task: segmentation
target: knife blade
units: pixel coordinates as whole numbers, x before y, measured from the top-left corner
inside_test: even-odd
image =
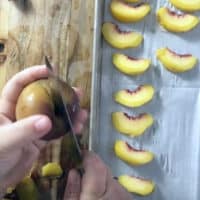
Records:
[[[62,105],[62,106],[64,110],[64,116],[63,114],[64,119],[69,125],[70,129],[69,133],[72,137],[74,144],[76,148],[77,153],[79,157],[80,161],[82,161],[82,155],[81,148],[75,133],[74,130],[72,121],[69,110],[68,109],[66,103],[65,105],[64,97],[62,93],[62,91],[59,87],[58,90],[58,91],[61,97]],[[53,68],[50,62],[47,57],[46,55],[45,57],[45,63],[47,67],[50,71],[51,72],[51,76],[57,81],[59,80],[58,76],[54,74]],[[60,85],[58,84],[57,84],[58,86]]]

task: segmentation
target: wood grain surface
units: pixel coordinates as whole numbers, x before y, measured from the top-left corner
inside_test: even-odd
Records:
[[[43,64],[44,62],[44,55],[48,55],[56,67],[57,71],[61,78],[65,80],[69,79],[73,85],[75,83],[82,85],[81,80],[83,78],[84,85],[90,86],[86,79],[91,79],[88,75],[90,72],[93,26],[93,1],[75,0],[14,0],[12,1],[4,0],[0,2],[0,44],[3,44],[5,49],[1,51],[0,78],[0,90],[8,79],[17,72],[29,66]]]
[[[77,86],[82,88],[84,92],[84,96],[81,102],[82,107],[89,109],[90,101],[91,73],[92,46],[93,34],[93,23],[94,1],[92,0],[84,1],[86,0],[1,0],[0,3],[0,91],[1,91],[6,82],[16,73],[30,66],[44,64],[44,55],[49,56],[55,67],[56,71],[61,78],[70,82],[73,86]],[[47,162],[52,161],[60,162],[60,155],[63,151],[62,140],[51,143],[47,149],[43,152],[39,160],[40,162],[36,163],[36,168],[40,167]],[[55,188],[50,191],[52,199],[58,199],[57,195],[58,191]],[[85,131],[87,136],[88,126]],[[53,181],[50,185],[54,185]]]

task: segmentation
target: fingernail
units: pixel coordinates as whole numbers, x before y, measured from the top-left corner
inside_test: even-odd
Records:
[[[45,117],[41,117],[40,119],[35,122],[35,125],[36,131],[41,133],[48,132],[51,128],[51,124],[48,118]]]
[[[88,111],[84,109],[83,112],[83,120],[86,121],[87,120],[89,116],[88,115]]]

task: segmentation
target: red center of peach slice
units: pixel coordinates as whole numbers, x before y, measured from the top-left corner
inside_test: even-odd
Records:
[[[135,175],[130,175],[131,178],[138,179],[139,181],[143,181],[151,183],[151,181],[141,177],[133,176]]]
[[[125,2],[120,2],[123,4],[125,4],[123,5],[129,7],[127,8],[132,8],[137,9],[143,5],[145,4],[143,3],[139,3],[133,6],[132,7],[129,3]]]
[[[142,150],[136,149],[126,142],[127,147],[128,151],[142,152],[144,152],[144,150]]]
[[[115,28],[116,31],[121,34],[130,34],[132,31],[121,30],[118,25],[112,23]]]
[[[187,57],[191,57],[193,55],[189,54],[177,54],[177,53],[173,51],[168,48],[167,49],[173,56],[180,57],[184,57],[182,58]]]
[[[138,120],[145,116],[145,114],[141,114],[137,116],[131,116],[126,113],[124,113],[124,116],[130,120]]]
[[[134,8],[138,8],[142,6],[143,5],[145,4],[143,3],[138,3],[138,4],[133,6]]]
[[[126,89],[126,92],[132,95],[133,94],[135,94],[139,92],[142,88],[142,86],[138,87],[138,88],[134,90]]]
[[[126,56],[127,58],[131,60],[136,61],[141,60],[139,58],[135,58],[128,56]]]
[[[168,8],[167,9],[167,13],[168,11],[169,15],[179,18],[185,17],[187,15],[183,13],[181,14],[182,13],[179,14],[174,11],[173,11]]]

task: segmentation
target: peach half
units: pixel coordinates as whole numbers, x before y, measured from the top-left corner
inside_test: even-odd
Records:
[[[120,112],[113,112],[112,115],[112,122],[115,129],[119,132],[123,134],[128,135],[134,137],[142,135],[153,123],[154,121],[153,117],[149,114],[146,113],[138,115],[139,116],[131,116],[126,113]]]
[[[132,31],[124,31],[120,30],[119,26],[113,23],[109,22],[105,22],[102,27],[102,33],[104,37],[104,38],[109,44],[115,48],[121,49],[132,48],[138,47],[142,42],[143,40],[143,36],[139,33]]]
[[[116,102],[128,107],[139,107],[147,103],[152,100],[152,99],[154,95],[154,88],[150,85],[142,85],[137,88],[138,89],[132,90],[127,89],[121,90],[119,91],[114,94],[114,98]]]
[[[29,177],[25,177],[16,187],[16,191],[18,198],[16,199],[25,200],[35,200],[39,199],[39,192],[36,184],[33,179]]]
[[[131,176],[127,175],[122,175],[118,177],[118,182],[129,192],[137,194],[142,196],[146,196],[151,194],[154,191],[155,187],[155,183],[153,181],[136,177]]]
[[[198,61],[198,59],[190,54],[178,54],[167,48],[159,48],[156,53],[157,57],[166,69],[167,69],[172,72],[185,72],[190,70],[193,68],[194,68]]]
[[[115,53],[117,54],[113,54],[113,56],[112,61],[114,65],[117,69],[123,73],[127,74],[128,75],[138,75],[142,74],[150,67],[151,61],[150,59],[142,59],[144,58],[139,59],[128,56],[127,56],[123,54]]]
[[[200,10],[200,0],[189,0],[191,1],[185,0],[170,0],[171,3],[177,8],[184,11],[192,12]]]
[[[125,162],[132,165],[143,165],[148,163],[152,161],[154,157],[153,153],[149,152],[150,151],[138,150],[136,149],[131,146],[126,142],[121,140],[118,140],[115,142],[114,149],[116,156]]]
[[[161,26],[162,26],[167,30],[173,32],[187,32],[195,28],[199,23],[199,18],[193,15],[189,14],[178,14],[173,11],[169,10],[168,8],[162,7],[157,12],[157,19]]]
[[[146,3],[142,3],[138,5],[132,6],[122,1],[118,0],[112,0],[110,4],[110,8],[112,16],[116,19],[121,22],[128,23],[141,21],[144,17],[148,15],[151,9],[150,5]]]

